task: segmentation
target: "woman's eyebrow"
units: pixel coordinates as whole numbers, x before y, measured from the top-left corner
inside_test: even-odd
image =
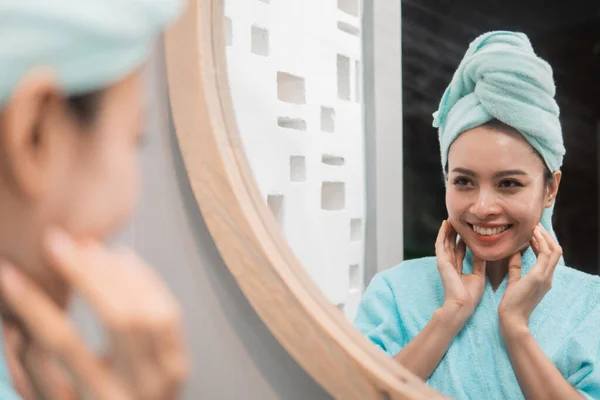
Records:
[[[517,169],[509,170],[499,171],[493,174],[493,178],[499,178],[509,176],[519,175],[524,176],[529,175],[525,171]],[[459,173],[469,176],[475,177],[479,176],[474,171],[464,168],[457,167],[459,168],[453,168],[452,172]]]
[[[526,172],[518,169],[514,169],[516,170],[506,170],[497,172],[492,175],[496,178],[499,178],[509,176],[519,175],[524,176],[528,175]]]
[[[458,167],[453,169],[452,172],[459,173],[470,176],[475,177],[477,177],[477,175],[475,172],[468,169]]]

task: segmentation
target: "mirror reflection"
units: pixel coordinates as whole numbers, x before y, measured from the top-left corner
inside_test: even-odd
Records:
[[[441,392],[455,398],[542,399],[600,397],[597,323],[600,319],[598,265],[598,100],[600,96],[598,8],[592,4],[555,2],[540,8],[514,1],[476,3],[402,0],[401,37],[385,39],[402,43],[402,69],[388,79],[402,80],[401,127],[377,126],[375,132],[368,129],[364,116],[374,109],[392,106],[374,102],[362,93],[385,89],[366,86],[364,66],[385,64],[385,59],[372,59],[374,42],[363,40],[372,26],[365,22],[363,10],[373,10],[373,4],[356,1],[226,1],[228,70],[236,116],[246,153],[264,197],[294,252],[329,299],[378,347]],[[378,188],[403,186],[402,217],[403,257],[388,265],[366,265],[365,249],[383,239],[377,229],[366,231],[371,185],[364,170],[386,166],[365,150],[372,136],[402,134],[403,146],[398,149],[403,175],[376,182]],[[369,13],[374,25],[378,14]]]

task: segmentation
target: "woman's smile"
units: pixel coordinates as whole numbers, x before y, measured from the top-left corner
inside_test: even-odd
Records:
[[[477,224],[472,224],[466,223],[470,227],[474,238],[483,243],[488,244],[492,244],[497,242],[503,238],[507,235],[509,230],[512,226],[511,224],[499,225],[489,226],[491,225]]]

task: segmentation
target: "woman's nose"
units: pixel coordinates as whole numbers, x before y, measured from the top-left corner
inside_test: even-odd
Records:
[[[496,196],[491,190],[480,189],[474,202],[471,208],[471,213],[479,219],[483,220],[493,215],[499,214],[500,212]]]

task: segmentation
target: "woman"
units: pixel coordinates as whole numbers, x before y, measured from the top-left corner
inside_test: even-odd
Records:
[[[186,373],[187,363],[177,302],[156,275],[130,252],[109,250],[102,243],[126,222],[134,205],[137,188],[137,157],[143,123],[141,69],[163,27],[181,11],[181,3],[168,0],[105,0],[33,2],[16,0],[0,2],[0,66],[0,221],[0,312],[3,322],[4,356],[0,361],[0,399],[26,398],[71,399],[89,395],[98,399],[171,399],[175,397]],[[87,347],[68,320],[66,310],[74,290],[80,292],[97,312],[108,333],[109,351],[106,357],[99,358]]]
[[[536,56],[525,34],[509,32],[491,32],[478,37],[470,46],[441,101],[439,109],[434,115],[434,126],[439,128],[442,165],[446,181],[446,203],[449,217],[441,226],[436,244],[436,257],[407,261],[376,276],[365,292],[355,322],[356,327],[398,362],[443,393],[458,399],[555,399],[600,398],[599,330],[600,322],[600,279],[564,266],[562,252],[553,231],[551,220],[554,201],[559,189],[564,148],[551,66]]]

